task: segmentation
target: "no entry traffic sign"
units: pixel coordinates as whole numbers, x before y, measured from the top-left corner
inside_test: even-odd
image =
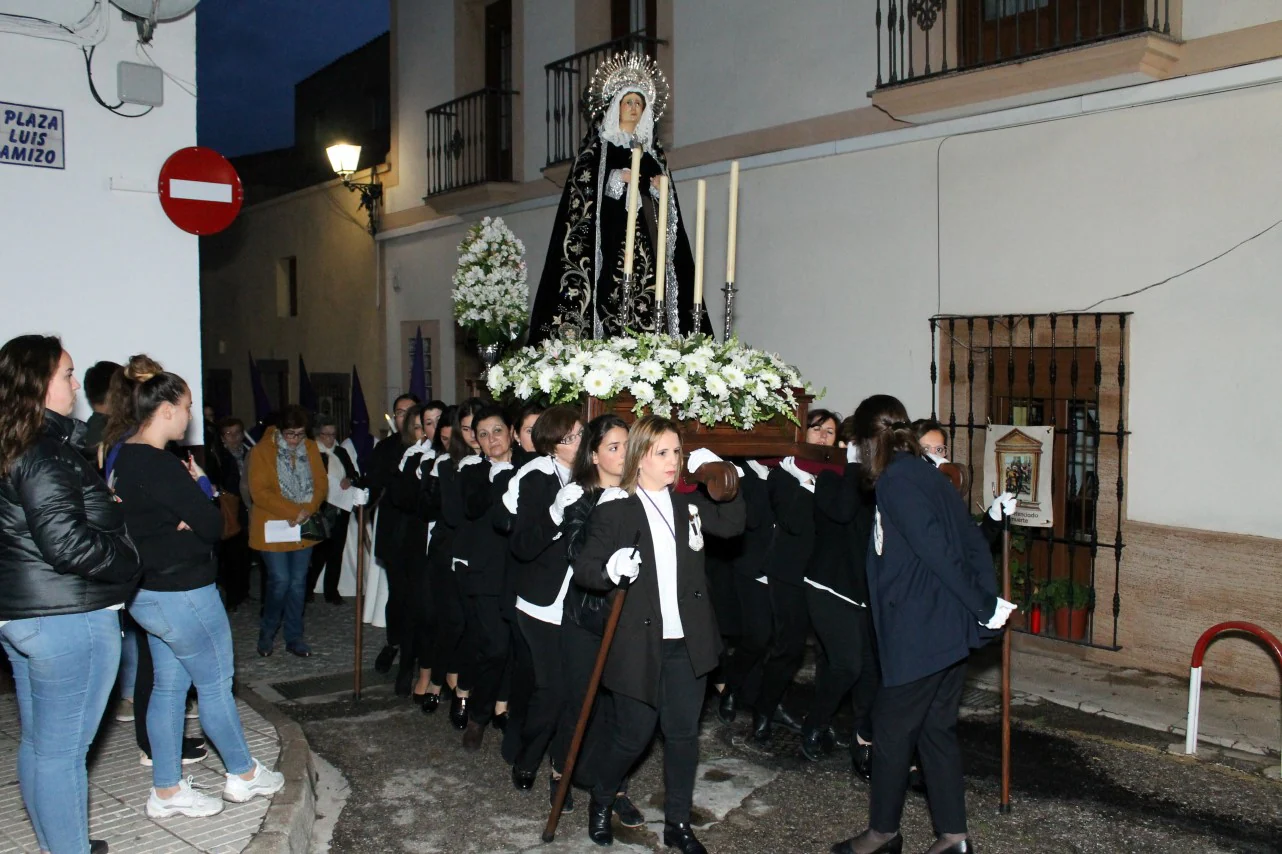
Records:
[[[214,150],[204,147],[194,146],[179,150],[169,157],[162,168],[159,178],[159,195],[163,209],[174,224],[193,235],[208,235],[222,231],[234,221],[243,203],[243,188],[240,178],[228,160]]]

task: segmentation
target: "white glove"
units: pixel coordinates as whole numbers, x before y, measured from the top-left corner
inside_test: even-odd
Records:
[[[552,504],[549,509],[549,513],[554,523],[559,527],[564,522],[564,510],[578,501],[584,493],[583,487],[576,483],[570,483],[559,490]]]
[[[408,448],[403,454],[399,462],[398,467],[399,471],[403,471],[408,460],[413,456],[423,454],[423,449],[416,443]]]
[[[795,457],[785,457],[780,464],[780,468],[785,471],[793,477],[807,490],[812,493],[815,491],[815,477],[806,472],[802,471],[797,465],[795,461]]]
[[[860,463],[860,456],[858,444],[853,442],[846,447],[846,458],[848,464]]]
[[[440,470],[443,464],[452,458],[447,454],[442,454],[440,457],[436,458],[435,462],[432,468],[431,475],[440,478]]]
[[[989,517],[998,522],[1002,521],[1003,516],[1013,516],[1018,504],[1017,500],[1011,492],[1004,492],[993,500],[988,510]]]
[[[457,471],[461,471],[465,468],[471,465],[479,464],[483,462],[483,458],[478,455],[469,455],[460,460],[457,466]]]
[[[1005,624],[1012,613],[1016,610],[1017,606],[1013,603],[998,597],[996,608],[994,615],[984,626],[991,630],[1001,629]]]
[[[638,552],[632,547],[617,550],[606,564],[607,573],[613,583],[620,584],[623,578],[635,579],[639,574],[642,560]]]
[[[710,462],[719,462],[723,460],[714,452],[706,448],[699,448],[690,453],[687,462],[687,468],[690,473],[694,473],[703,465]]]
[[[434,460],[436,460],[436,452],[429,448],[423,454],[416,472],[417,476],[420,481],[424,476],[425,469],[434,468]]]
[[[369,503],[370,494],[369,490],[365,488],[354,490],[352,501],[353,506],[365,506]]]
[[[523,468],[539,471],[545,474],[552,475],[556,475],[556,466],[552,457],[547,455],[538,457],[526,464]]]
[[[492,484],[494,482],[498,474],[508,470],[512,470],[515,466],[510,462],[495,462],[490,465],[489,479]]]

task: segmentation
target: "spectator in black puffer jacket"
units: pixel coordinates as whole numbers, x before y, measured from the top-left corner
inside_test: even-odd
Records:
[[[126,530],[120,507],[91,464],[71,442],[78,424],[72,417],[78,387],[71,358],[57,337],[28,335],[12,339],[0,349],[0,641],[13,667],[22,733],[18,759],[19,782],[41,851],[89,854],[86,756],[114,683],[121,655],[120,610],[135,588],[140,571],[139,555]]]

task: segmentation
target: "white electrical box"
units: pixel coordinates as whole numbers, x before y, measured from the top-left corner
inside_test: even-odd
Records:
[[[117,83],[118,97],[125,103],[154,107],[162,106],[164,101],[163,72],[159,67],[153,65],[123,61],[117,64]]]

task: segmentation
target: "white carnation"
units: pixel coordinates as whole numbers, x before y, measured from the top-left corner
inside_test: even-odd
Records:
[[[689,397],[691,392],[691,388],[687,380],[679,376],[674,376],[665,381],[663,385],[665,393],[674,403],[684,403]]]
[[[583,384],[586,392],[591,396],[599,398],[605,398],[610,396],[612,388],[612,379],[610,374],[600,369],[592,369],[585,375]]]
[[[664,368],[659,362],[648,359],[641,362],[637,369],[638,375],[643,379],[649,382],[658,382],[664,375]]]
[[[654,401],[655,397],[655,392],[654,388],[650,383],[643,381],[639,381],[631,385],[630,390],[637,402],[643,404],[648,404]]]
[[[729,397],[729,387],[724,379],[720,376],[716,374],[710,374],[704,379],[705,386],[708,392],[718,398],[724,399]]]

